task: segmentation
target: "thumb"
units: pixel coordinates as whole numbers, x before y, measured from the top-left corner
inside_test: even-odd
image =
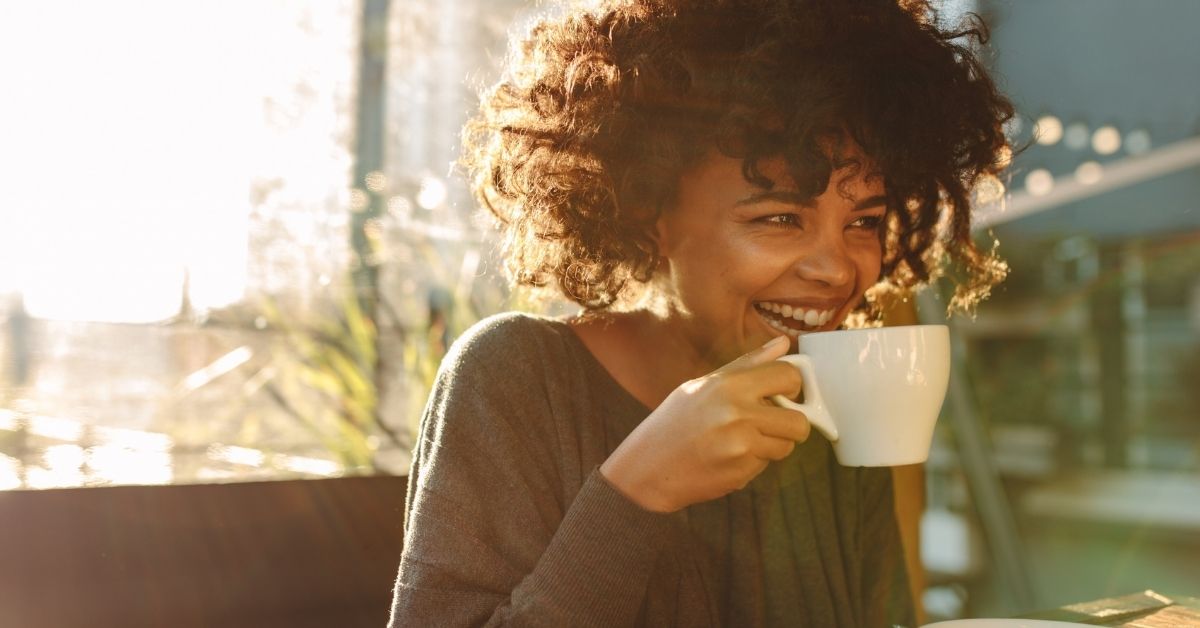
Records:
[[[771,362],[781,357],[787,353],[790,347],[790,340],[785,336],[776,336],[762,346],[743,355],[718,370],[722,371],[755,366]]]

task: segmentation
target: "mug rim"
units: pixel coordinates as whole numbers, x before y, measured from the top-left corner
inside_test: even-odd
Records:
[[[810,332],[800,335],[797,339],[802,340],[809,337],[820,336],[831,334],[846,334],[879,332],[891,330],[899,330],[921,328],[940,328],[948,330],[949,326],[944,323],[930,323],[928,324],[914,324],[887,326],[874,327],[851,329],[839,329],[823,331]]]

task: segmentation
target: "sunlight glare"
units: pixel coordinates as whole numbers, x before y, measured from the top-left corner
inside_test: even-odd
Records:
[[[259,450],[236,446],[214,445],[208,448],[207,453],[208,457],[215,460],[252,467],[262,467],[266,460],[265,453]]]
[[[39,489],[81,486],[85,483],[86,478],[83,470],[84,454],[82,448],[77,445],[69,444],[48,446],[42,454],[44,466],[32,466],[26,468],[26,483],[31,488]]]
[[[26,419],[28,433],[38,436],[71,442],[76,442],[80,440],[84,431],[84,425],[80,422],[62,418],[43,416],[31,416]]]
[[[92,426],[92,434],[94,441],[102,445],[110,445],[127,449],[149,452],[163,453],[170,451],[174,444],[170,436],[160,433],[138,430],[105,426]]]
[[[18,459],[0,453],[0,491],[15,489],[20,488],[22,484],[19,473],[20,463]]]
[[[276,457],[278,466],[285,469],[301,473],[318,476],[331,477],[339,475],[341,471],[340,465],[333,461],[300,456],[280,455]]]
[[[332,178],[342,185],[344,172],[331,171],[330,160],[310,158],[331,144],[329,131],[341,122],[334,102],[318,104],[308,118],[270,125],[269,95],[294,95],[297,72],[329,89],[348,75],[349,56],[335,54],[345,35],[340,28],[306,30],[297,17],[340,26],[343,3],[189,3],[116,0],[103,3],[6,3],[0,26],[0,87],[6,99],[0,119],[0,174],[0,197],[0,293],[21,291],[30,314],[43,318],[151,323],[178,313],[186,278],[192,304],[201,311],[243,299],[247,283],[249,191],[255,175],[283,173],[312,199],[328,196]]]
[[[173,477],[170,453],[165,451],[142,450],[130,448],[119,444],[95,446],[88,450],[87,461],[92,474],[104,484],[119,484],[158,485],[171,484]]]
[[[53,469],[69,469],[73,470],[80,469],[84,463],[85,457],[83,448],[77,445],[71,444],[48,446],[43,453],[43,458],[48,468]]]
[[[20,184],[0,190],[0,210],[6,223],[24,216],[23,228],[15,236],[18,277],[5,277],[9,288],[23,291],[31,315],[47,318],[141,322],[165,319],[178,310],[184,269],[197,248],[217,257],[230,255],[245,238],[227,230],[230,215],[245,214],[246,164],[229,147],[252,130],[253,101],[247,98],[245,66],[234,62],[246,37],[230,32],[229,46],[210,46],[212,33],[230,31],[220,11],[197,5],[119,1],[101,4],[11,4],[0,34],[6,95],[15,114],[6,118],[6,135],[13,137],[0,160],[0,168]],[[198,283],[207,288],[211,266],[202,264]],[[113,16],[139,14],[138,21]],[[236,275],[219,278],[221,282],[237,281]]]
[[[26,480],[25,484],[27,488],[36,489],[67,488],[82,486],[84,482],[84,474],[79,470],[59,470],[33,466],[26,468]]]
[[[5,409],[0,409],[0,430],[17,431],[20,426],[17,413],[11,410]]]

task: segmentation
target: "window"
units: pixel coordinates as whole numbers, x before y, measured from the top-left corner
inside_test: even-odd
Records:
[[[10,5],[0,23],[0,74],[6,98],[0,120],[0,167],[6,183],[0,191],[0,318],[8,321],[0,351],[6,361],[0,409],[0,488],[201,481],[275,473],[320,475],[340,472],[341,466],[302,424],[280,420],[278,408],[257,391],[271,379],[277,333],[263,331],[262,301],[271,301],[291,318],[316,309],[345,268],[358,13],[355,1],[230,5],[118,0],[104,3]]]

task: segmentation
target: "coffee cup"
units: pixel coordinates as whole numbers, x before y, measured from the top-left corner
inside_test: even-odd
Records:
[[[799,368],[803,378],[803,403],[798,403],[779,395],[771,397],[778,406],[802,411],[813,426],[832,443],[837,460],[844,466],[882,467],[922,463],[928,458],[934,428],[943,402],[949,380],[950,352],[948,328],[944,325],[913,325],[810,333],[798,337],[799,353],[779,358]]]

